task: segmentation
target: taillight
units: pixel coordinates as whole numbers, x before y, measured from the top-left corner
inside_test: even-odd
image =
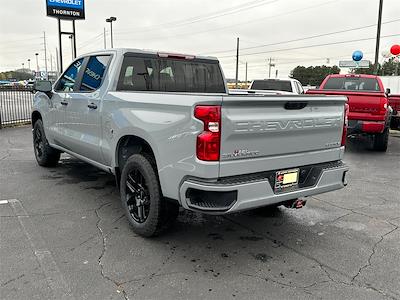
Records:
[[[219,161],[220,155],[220,143],[221,137],[220,133],[221,125],[221,106],[196,106],[194,112],[194,116],[198,119],[204,122],[204,130],[197,138],[196,153],[198,160],[209,161]]]
[[[347,135],[348,119],[349,106],[346,102],[344,109],[344,123],[343,127],[342,136],[341,146],[345,146],[346,144]]]

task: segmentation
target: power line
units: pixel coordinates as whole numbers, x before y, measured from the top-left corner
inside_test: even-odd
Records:
[[[93,42],[100,38],[103,38],[104,32],[101,33],[87,40],[77,49],[82,49],[92,44],[93,44]]]
[[[371,24],[369,25],[342,30],[328,33],[309,36],[307,37],[300,38],[278,42],[272,43],[249,47],[241,48],[241,50],[247,50],[261,48],[269,46],[273,46],[278,45],[294,42],[302,41],[316,38],[321,37],[329,36],[348,32],[355,31],[367,28],[375,27],[378,24]],[[230,49],[228,50],[223,50],[214,52],[206,53],[207,54],[214,54],[232,52],[237,50],[233,49]],[[400,18],[392,20],[385,22],[381,23],[383,24],[387,24],[391,23],[398,22],[400,21]]]
[[[191,18],[176,21],[167,23],[159,24],[147,27],[149,29],[144,28],[132,31],[119,31],[118,34],[123,34],[140,33],[152,31],[157,30],[160,28],[169,27],[178,27],[190,25],[195,23],[202,22],[229,15],[252,9],[258,7],[275,3],[281,0],[273,0],[266,2],[266,0],[258,0],[256,1],[252,1],[236,6],[223,10],[217,11],[213,13],[206,14]]]
[[[275,15],[265,17],[244,22],[238,23],[235,22],[235,24],[220,27],[204,30],[203,31],[191,32],[183,33],[172,36],[173,38],[191,35],[189,36],[211,32],[223,30],[229,28],[241,26],[246,25],[252,23],[262,22],[263,21],[272,19],[293,14],[311,9],[317,8],[319,7],[328,5],[332,3],[336,3],[344,0],[334,0],[332,1],[327,2],[320,4],[314,5],[291,11]],[[135,30],[136,33],[141,33],[145,31],[140,31],[136,32]],[[152,37],[148,39],[154,39],[154,37]],[[160,38],[162,37],[161,35]]]
[[[370,38],[367,38],[350,40],[334,42],[319,44],[318,44],[296,47],[279,49],[266,51],[257,52],[249,53],[242,54],[241,56],[248,56],[262,54],[279,52],[292,50],[303,49],[333,45],[351,43],[364,41],[373,40],[376,38],[374,37]],[[396,33],[398,34],[395,34],[383,36],[381,38],[393,37],[398,36],[400,35],[400,33]],[[234,55],[227,55],[229,56],[225,56],[219,57],[219,59],[224,58],[231,58],[236,56]]]
[[[43,38],[39,37],[35,37],[33,38],[28,38],[16,40],[7,41],[3,41],[3,44],[7,45],[11,43],[17,43],[33,40],[40,40]]]

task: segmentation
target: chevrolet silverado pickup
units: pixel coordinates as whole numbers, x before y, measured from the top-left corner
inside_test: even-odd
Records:
[[[351,75],[328,75],[322,83],[319,89],[312,90],[308,90],[306,94],[340,95],[347,96],[349,108],[348,119],[348,128],[347,130],[349,135],[363,134],[371,137],[373,141],[373,148],[377,151],[386,151],[388,146],[389,132],[392,109],[388,103],[388,97],[381,80],[378,76],[368,75]]]
[[[386,89],[386,92],[388,96],[389,106],[393,109],[391,121],[390,125],[392,129],[396,130],[400,130],[400,76],[381,76],[380,78],[383,84]]]
[[[400,130],[400,94],[389,94],[388,98],[389,104],[393,111],[392,114],[390,126],[391,126],[391,129],[398,130]]]
[[[155,236],[176,218],[180,206],[189,210],[210,214],[225,214],[268,206],[286,205],[300,208],[305,197],[344,188],[348,166],[343,163],[346,110],[344,96],[260,95],[230,95],[219,62],[216,58],[125,49],[112,49],[80,56],[70,65],[53,86],[48,81],[36,82],[32,119],[34,152],[39,166],[56,166],[62,151],[115,175],[124,211],[134,231],[143,236]]]

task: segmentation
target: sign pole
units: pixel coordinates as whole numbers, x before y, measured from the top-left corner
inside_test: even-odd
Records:
[[[76,33],[75,24],[75,20],[72,20],[73,30],[73,58],[74,60],[77,56],[76,41]]]
[[[58,24],[59,40],[59,51],[60,69],[59,68],[60,75],[63,71],[63,64],[62,47],[62,42],[61,25],[61,21],[59,17],[58,19]]]

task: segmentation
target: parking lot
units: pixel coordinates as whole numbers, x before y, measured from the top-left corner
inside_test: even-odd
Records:
[[[367,142],[362,140],[350,140],[345,159],[350,168],[348,188],[338,191],[313,197],[302,210],[283,209],[258,212],[249,212],[221,217],[208,216],[182,211],[175,226],[160,238],[146,239],[133,234],[123,214],[113,177],[64,154],[58,168],[48,169],[39,167],[33,157],[30,126],[0,130],[0,299],[7,299],[221,299],[285,299],[289,298],[326,299],[400,299],[400,189],[399,185],[400,155],[400,134],[394,131],[391,135],[388,153],[379,153],[368,150]]]

